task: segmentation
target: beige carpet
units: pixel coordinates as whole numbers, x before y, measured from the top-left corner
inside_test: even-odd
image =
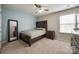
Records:
[[[32,53],[37,54],[37,53],[42,54],[46,54],[44,53],[49,54],[49,53],[54,54],[71,54],[72,52],[72,50],[70,44],[62,41],[57,40],[53,40],[45,38],[42,39],[36,42],[30,47],[28,47],[28,45],[24,42],[20,40],[19,40],[12,42],[11,42],[7,44],[3,47],[2,51],[3,55],[4,53],[9,54],[29,54],[27,53],[32,54],[30,53],[34,54]]]

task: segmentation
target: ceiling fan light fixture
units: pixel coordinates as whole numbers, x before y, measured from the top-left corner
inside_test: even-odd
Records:
[[[39,12],[37,13],[41,13],[45,10],[41,9],[37,11]]]
[[[42,13],[43,11],[43,13],[48,11],[48,7],[47,9],[46,7],[39,4],[34,4],[38,9],[37,13]]]

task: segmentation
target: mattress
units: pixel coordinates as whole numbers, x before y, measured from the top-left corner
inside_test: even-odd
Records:
[[[41,30],[34,29],[30,30],[27,30],[20,32],[31,37],[31,39],[32,39],[45,34],[47,32],[45,30]]]

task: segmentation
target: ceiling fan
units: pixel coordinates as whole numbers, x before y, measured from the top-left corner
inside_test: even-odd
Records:
[[[46,9],[46,7],[39,4],[34,4],[36,8],[40,9],[37,11],[40,13],[44,11],[47,11],[45,12],[49,11],[47,7]]]

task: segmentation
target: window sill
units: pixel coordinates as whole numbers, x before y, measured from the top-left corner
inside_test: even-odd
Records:
[[[66,34],[71,35],[71,33],[69,33],[59,32],[61,34]]]

